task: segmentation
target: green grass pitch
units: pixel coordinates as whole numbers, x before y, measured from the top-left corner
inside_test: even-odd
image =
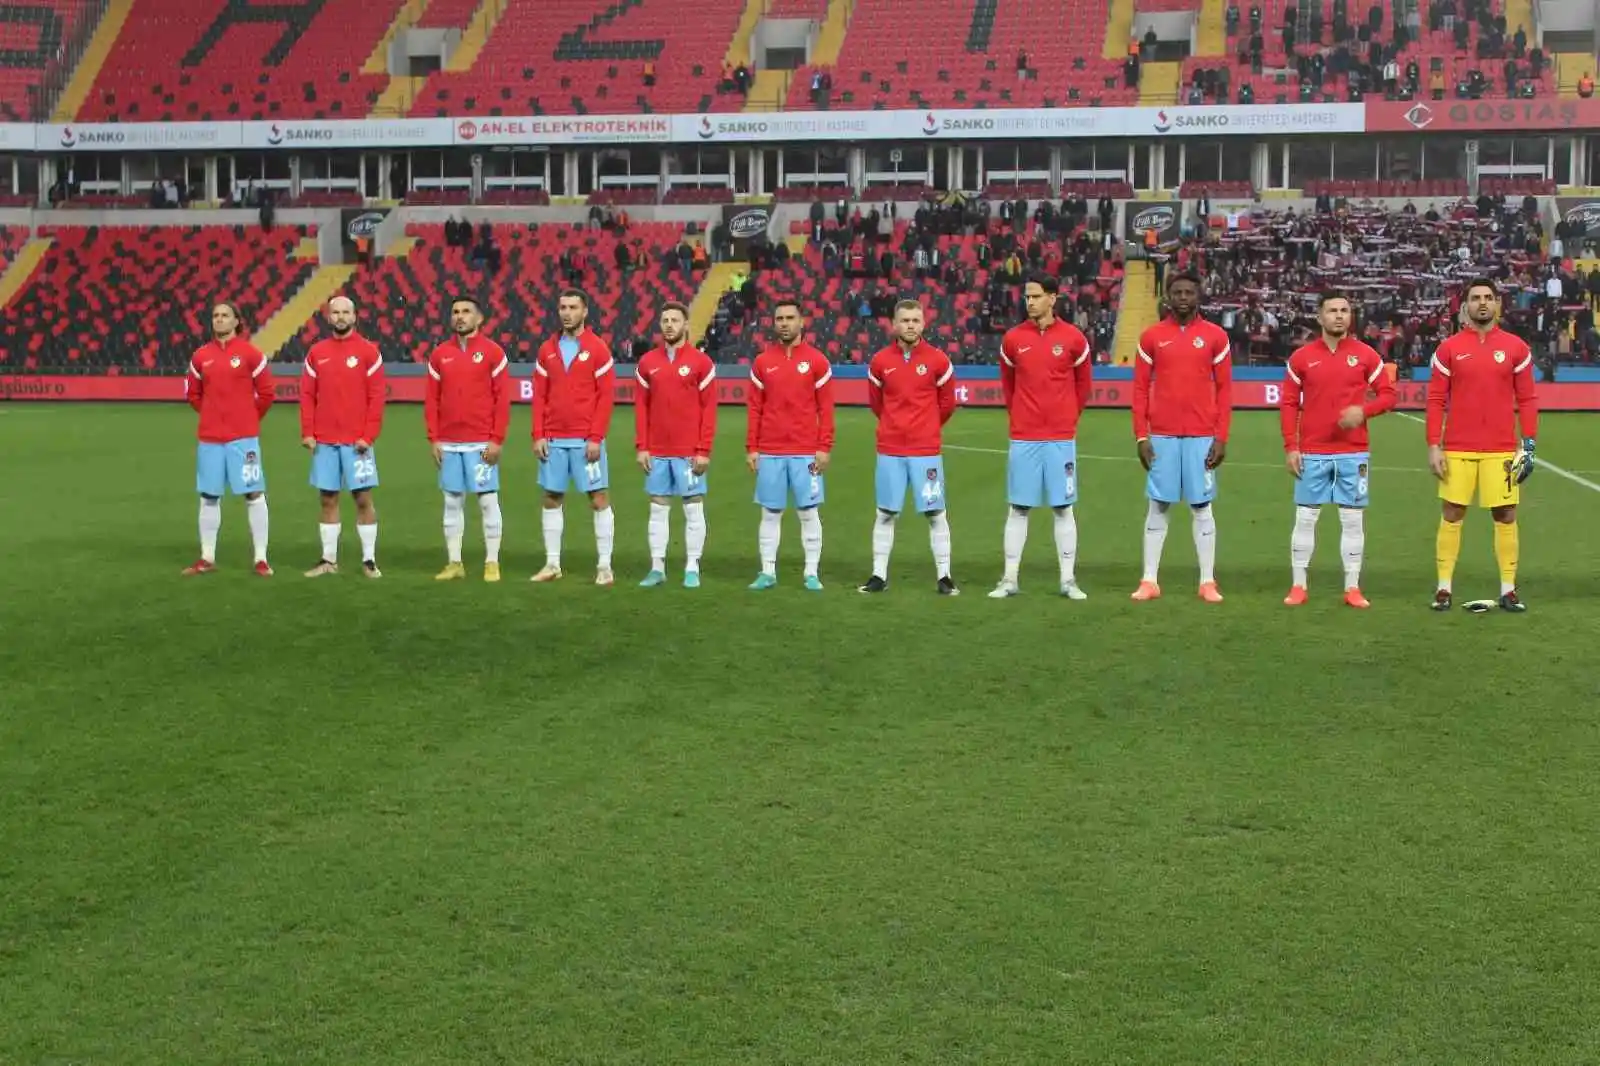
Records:
[[[265,441],[276,579],[251,578],[243,508],[228,500],[217,576],[193,582],[177,574],[196,555],[192,412],[178,407],[0,407],[0,1063],[141,1066],[544,1064],[1441,1064],[1591,1064],[1600,1056],[1597,807],[1600,802],[1600,492],[1544,470],[1528,484],[1521,521],[1526,616],[1429,613],[1437,506],[1418,424],[1393,415],[1377,423],[1364,614],[1340,605],[1336,519],[1324,515],[1307,608],[1284,609],[1291,503],[1272,414],[1240,414],[1218,505],[1220,608],[1196,602],[1188,519],[1175,515],[1158,604],[1133,605],[1144,503],[1125,413],[1094,413],[1080,434],[1082,605],[1058,599],[1048,519],[1035,516],[1018,600],[986,600],[1000,567],[1005,429],[999,413],[959,412],[947,456],[959,599],[936,598],[923,521],[902,519],[888,595],[855,594],[869,567],[873,453],[870,415],[844,411],[825,513],[824,595],[798,589],[799,531],[787,519],[778,590],[753,595],[756,521],[738,411],[725,411],[712,478],[704,589],[680,589],[682,518],[674,513],[673,585],[643,592],[645,503],[631,459],[631,411],[620,410],[611,456],[618,525],[616,588],[593,588],[590,519],[569,500],[565,582],[543,588],[525,580],[543,562],[525,408],[516,411],[504,478],[506,582],[484,586],[476,510],[469,509],[467,582],[440,586],[440,507],[417,408],[394,408],[379,450],[382,582],[298,576],[317,557],[316,508],[291,408],[269,415]],[[1597,482],[1600,418],[1548,417],[1540,456]],[[1457,598],[1496,593],[1488,517],[1475,509],[1467,527]],[[344,560],[359,558],[347,511]]]

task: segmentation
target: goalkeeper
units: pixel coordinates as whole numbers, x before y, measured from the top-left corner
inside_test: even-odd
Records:
[[[1494,524],[1494,543],[1501,581],[1499,607],[1516,613],[1527,610],[1517,591],[1518,542],[1517,509],[1521,484],[1533,473],[1537,416],[1532,352],[1523,340],[1497,327],[1501,302],[1495,282],[1480,278],[1469,283],[1463,297],[1467,326],[1440,344],[1433,357],[1427,395],[1426,429],[1430,468],[1439,481],[1442,512],[1436,543],[1438,586],[1432,607],[1445,612],[1452,606],[1452,577],[1459,552],[1465,514],[1476,490],[1480,505],[1490,510]],[[1522,440],[1519,450],[1517,430],[1519,422]]]

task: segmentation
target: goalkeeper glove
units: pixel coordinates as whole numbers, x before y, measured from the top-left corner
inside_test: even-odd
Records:
[[[1517,484],[1525,482],[1532,474],[1535,464],[1535,439],[1531,437],[1523,438],[1521,448],[1513,460],[1513,469],[1514,479]]]

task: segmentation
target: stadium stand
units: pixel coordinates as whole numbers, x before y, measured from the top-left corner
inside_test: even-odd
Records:
[[[853,213],[842,226],[833,218],[820,224],[820,241],[798,236],[754,257],[763,268],[733,282],[740,287],[721,299],[706,338],[707,350],[721,361],[743,361],[754,355],[764,334],[761,319],[773,298],[784,295],[800,299],[810,318],[810,336],[838,362],[862,362],[885,344],[894,300],[917,299],[929,310],[928,340],[944,348],[959,362],[994,362],[1002,332],[1022,319],[1021,286],[1027,271],[1041,269],[1062,278],[1063,313],[1069,308],[1102,359],[1110,352],[1122,279],[1120,252],[1104,259],[1101,244],[1086,231],[1084,215],[1063,220],[1054,207],[1017,227],[997,218],[986,225],[977,210],[927,205],[911,220],[887,220],[881,212]]]
[[[543,337],[557,329],[554,293],[571,284],[591,295],[590,323],[623,356],[626,344],[649,337],[658,306],[669,299],[689,304],[699,286],[699,277],[668,254],[678,248],[684,228],[676,223],[634,223],[621,233],[597,227],[497,225],[489,228],[501,261],[496,269],[491,257],[480,257],[481,229],[474,230],[471,243],[448,243],[444,224],[412,224],[406,231],[417,243],[406,257],[384,257],[353,275],[348,293],[357,304],[362,331],[378,343],[387,360],[419,361],[447,334],[447,299],[458,292],[477,296],[486,311],[487,329],[516,361],[532,361]],[[303,358],[308,346],[323,334],[323,323],[311,320],[281,352],[279,358]],[[618,247],[626,247],[632,259],[626,270],[618,264]]]
[[[820,106],[835,109],[1092,106],[1130,105],[1138,102],[1138,89],[1125,84],[1122,61],[1103,59],[1099,51],[1107,29],[1106,0],[1064,0],[1042,7],[1019,4],[929,4],[919,0],[857,0],[837,63],[830,67],[802,67],[791,82],[787,106],[796,110]],[[812,84],[814,71],[831,76],[832,89],[814,98]],[[1087,48],[1060,47],[1071,40],[1090,44]]]
[[[177,370],[209,328],[209,300],[235,301],[248,328],[259,327],[316,268],[312,262],[292,258],[292,252],[307,230],[283,225],[267,232],[257,227],[194,226],[190,227],[41,227],[40,234],[54,242],[5,317],[0,345],[5,367],[18,369]]]
[[[608,6],[597,0],[497,0],[488,21],[476,0],[433,0],[416,15],[419,28],[468,29],[475,38],[398,103],[417,116],[730,111],[745,107],[745,96],[724,83],[724,61],[742,51],[741,5],[711,5],[687,20],[677,0],[635,0]],[[364,117],[391,83],[368,62],[406,6],[402,0],[333,0],[309,5],[259,5],[246,0],[133,0],[128,19],[76,120],[140,121]],[[1138,83],[1130,85],[1106,0],[1061,0],[1042,9],[1015,4],[933,5],[923,0],[855,0],[835,63],[820,52],[789,79],[787,107],[832,109],[1109,106],[1139,103]],[[1406,99],[1486,97],[1554,92],[1554,64],[1508,22],[1501,0],[1472,0],[1473,19],[1445,18],[1443,5],[1427,5],[1427,20],[1406,0],[1364,5],[1331,0],[1265,0],[1259,30],[1233,5],[1224,55],[1190,56],[1183,60],[1179,103],[1345,101],[1356,91]],[[89,0],[50,0],[41,7],[8,5],[13,11],[46,12],[10,21],[22,65],[0,66],[0,109],[23,115],[39,82],[45,39],[69,33]],[[824,0],[780,0],[764,17],[821,21],[829,9]],[[1197,10],[1196,0],[1144,0],[1144,12]],[[1086,42],[1088,48],[1043,47],[1061,41]],[[826,76],[827,87],[815,90],[813,75]]]
[[[743,96],[721,91],[721,67],[740,20],[742,4],[703,5],[689,18],[678,0],[631,0],[610,6],[595,0],[523,0],[511,3],[469,70],[444,70],[429,77],[410,111],[414,115],[486,114],[494,115],[733,111],[743,107]],[[654,85],[646,85],[646,64],[654,64]]]
[[[87,0],[36,0],[36,2],[0,4],[0,120],[11,122],[41,121],[47,118],[48,90],[67,75],[64,61],[68,44],[93,22],[95,5]]]
[[[1236,229],[1214,218],[1205,239],[1187,238],[1171,251],[1175,270],[1197,265],[1205,276],[1206,312],[1231,334],[1237,361],[1275,365],[1312,335],[1318,294],[1331,288],[1349,293],[1356,308],[1363,338],[1406,372],[1425,363],[1435,344],[1456,327],[1462,289],[1469,279],[1490,276],[1501,284],[1508,327],[1531,340],[1541,357],[1567,359],[1600,352],[1589,292],[1600,302],[1600,281],[1579,280],[1571,264],[1551,262],[1542,248],[1543,228],[1536,214],[1526,212],[1521,201],[1485,196],[1476,204],[1462,202],[1446,212],[1389,211],[1366,203],[1299,214],[1257,211],[1236,220]],[[1559,280],[1561,297],[1547,296],[1552,274]]]
[[[76,117],[78,121],[180,121],[363,118],[389,82],[388,76],[361,73],[362,64],[384,36],[403,0],[329,0],[322,4],[267,6],[240,0],[133,0],[132,10],[94,86]]]
[[[1372,4],[1316,0],[1264,0],[1259,28],[1235,4],[1229,7],[1227,25],[1230,57],[1190,57],[1185,60],[1179,99],[1186,103],[1285,103],[1359,100],[1366,94],[1380,94],[1390,99],[1502,98],[1513,95],[1542,95],[1554,92],[1555,77],[1550,60],[1524,38],[1519,48],[1517,31],[1534,29],[1508,24],[1501,0],[1475,0],[1459,10],[1476,12],[1474,17],[1457,19],[1454,4],[1447,18],[1444,4],[1427,4],[1426,19],[1419,4],[1385,0]]]

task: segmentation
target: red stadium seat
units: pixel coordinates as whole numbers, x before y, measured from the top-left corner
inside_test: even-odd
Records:
[[[236,302],[247,328],[261,326],[314,271],[313,263],[292,258],[292,251],[307,231],[282,225],[268,233],[256,227],[199,226],[155,228],[131,227],[41,227],[41,234],[55,241],[7,312],[5,350],[6,362],[15,365],[32,358],[33,366],[175,370],[209,334],[209,300]]]
[[[33,0],[27,4],[13,3],[0,4],[0,121],[13,122],[46,121],[49,102],[47,85],[64,81],[67,73],[62,64],[67,47],[90,29],[97,18],[100,5],[87,0]]]
[[[1124,87],[1121,61],[1101,58],[1109,7],[1104,0],[1066,0],[1041,7],[1022,4],[931,4],[924,0],[856,0],[838,61],[831,70],[833,86],[827,105],[832,109],[1085,106],[1137,104],[1138,89]],[[811,67],[803,67],[790,82],[789,108],[811,108]],[[1017,62],[1019,51],[1026,50],[1027,76],[1019,76]]]
[[[681,0],[638,0],[610,6],[600,0],[522,0],[510,4],[470,70],[460,73],[441,72],[430,76],[410,112],[417,116],[475,114],[484,115],[677,113],[740,109],[743,97],[718,93],[721,66],[740,19],[742,4],[711,4],[700,7],[688,18]],[[644,85],[644,63],[655,63],[655,86]]]
[[[483,303],[489,331],[516,361],[532,361],[541,340],[556,329],[554,293],[571,283],[559,264],[562,253],[571,248],[580,261],[579,286],[591,296],[590,324],[622,354],[623,342],[648,338],[660,303],[671,300],[689,304],[698,288],[700,276],[685,276],[665,254],[678,244],[684,229],[677,223],[637,223],[621,237],[607,230],[548,225],[532,230],[523,225],[496,226],[492,231],[503,258],[500,271],[492,272],[469,263],[471,249],[446,245],[443,225],[412,225],[406,231],[419,242],[407,257],[381,258],[355,275],[347,292],[357,304],[362,330],[377,342],[389,360],[418,361],[445,335],[448,299],[455,293],[472,293]],[[300,358],[325,327],[313,320],[283,350],[281,358]],[[644,265],[619,272],[614,257],[619,238],[644,257]]]
[[[329,0],[321,5],[268,7],[241,0],[134,0],[132,11],[78,117],[79,121],[183,121],[364,118],[390,78],[359,73],[362,65],[381,40],[404,0]],[[282,18],[262,19],[261,12],[311,11],[304,23]]]

